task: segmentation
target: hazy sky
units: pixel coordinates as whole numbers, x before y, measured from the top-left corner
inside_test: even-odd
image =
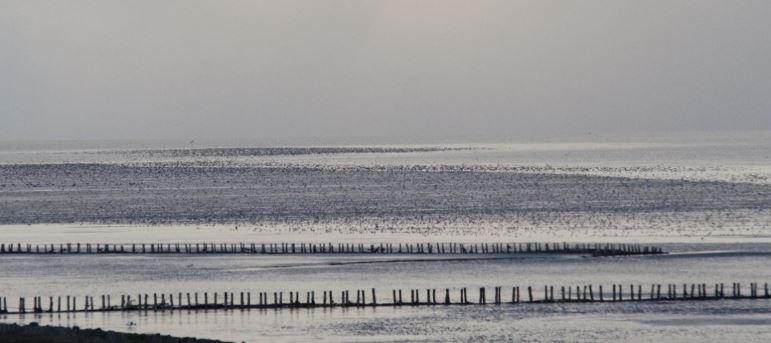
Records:
[[[491,135],[509,137],[640,130],[771,129],[771,0],[667,0],[399,1],[331,0],[218,1],[78,1],[0,0],[0,139],[181,138],[214,137],[465,136]]]

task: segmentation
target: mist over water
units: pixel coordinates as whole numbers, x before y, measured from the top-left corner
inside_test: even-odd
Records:
[[[680,0],[672,1],[597,0],[577,2],[530,0],[432,1],[222,1],[215,4],[199,0],[164,3],[142,0],[130,4],[25,0],[0,3],[0,108],[0,139],[109,139],[292,138],[377,137],[410,139],[467,137],[532,138],[685,130],[771,129],[771,103],[766,94],[771,84],[771,44],[766,37],[771,4],[765,1]]]

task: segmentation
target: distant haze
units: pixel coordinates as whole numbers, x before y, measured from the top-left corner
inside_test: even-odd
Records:
[[[412,137],[553,135],[653,130],[771,129],[771,1],[715,0],[451,1],[282,0],[268,1],[80,1],[1,0],[0,4],[0,140],[47,139],[271,137],[336,137],[353,136]]]

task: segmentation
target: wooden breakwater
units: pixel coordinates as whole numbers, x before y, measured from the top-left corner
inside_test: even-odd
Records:
[[[704,283],[678,284],[624,285],[591,285],[565,286],[557,288],[553,286],[533,287],[492,287],[492,298],[485,287],[479,288],[476,298],[470,298],[468,288],[442,289],[409,289],[409,296],[401,289],[391,289],[390,299],[378,301],[378,292],[373,288],[369,290],[357,289],[354,297],[348,289],[335,292],[328,290],[318,293],[314,291],[302,292],[256,292],[254,299],[252,292],[159,293],[130,295],[124,294],[116,298],[114,303],[110,295],[102,295],[98,298],[83,296],[31,297],[32,302],[28,303],[26,298],[20,296],[16,307],[8,307],[7,297],[0,297],[0,314],[136,311],[260,309],[355,307],[402,306],[432,306],[505,304],[592,303],[603,302],[685,301],[760,299],[771,299],[767,282],[761,288],[758,283],[750,283],[746,293],[740,283],[733,283],[729,288],[722,283],[711,285]]]
[[[67,243],[45,244],[13,243],[0,243],[0,254],[435,254],[439,255],[456,254],[506,254],[539,253],[589,254],[596,256],[614,256],[637,255],[664,254],[663,248],[633,244],[587,243],[452,243],[443,242],[437,243],[427,242],[425,243],[218,243]]]

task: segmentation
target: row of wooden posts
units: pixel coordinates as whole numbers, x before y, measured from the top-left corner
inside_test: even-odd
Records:
[[[9,309],[6,297],[0,297],[0,313],[8,314],[125,311],[169,310],[174,309],[200,310],[211,309],[249,309],[339,307],[453,305],[488,304],[487,288],[481,287],[475,300],[469,300],[467,287],[454,290],[445,287],[444,292],[433,289],[410,289],[410,297],[408,302],[401,289],[392,291],[391,301],[378,302],[376,290],[356,290],[354,298],[348,290],[339,291],[340,296],[335,298],[332,291],[323,291],[317,302],[315,291],[304,292],[304,299],[299,292],[288,292],[288,297],[284,298],[284,292],[258,292],[256,301],[252,302],[252,292],[240,292],[238,300],[234,292],[212,293],[179,293],[173,294],[160,293],[131,295],[121,295],[119,303],[112,304],[111,295],[101,295],[99,307],[93,296],[78,297],[72,296],[44,297],[38,296],[32,297],[32,304],[28,304],[25,297],[19,298],[18,307]],[[491,304],[548,303],[562,303],[577,302],[582,303],[636,301],[710,300],[725,299],[770,299],[768,283],[763,284],[762,295],[758,283],[749,283],[749,293],[742,293],[742,285],[734,282],[729,289],[730,294],[725,293],[725,285],[721,283],[710,286],[702,284],[683,284],[681,290],[678,284],[653,284],[648,288],[641,285],[627,287],[615,284],[603,290],[602,284],[597,289],[590,285],[560,287],[557,299],[554,286],[543,286],[543,296],[536,297],[532,286],[525,287],[525,296],[521,295],[519,286],[512,287],[508,301],[504,301],[504,288],[495,286]]]
[[[336,253],[375,254],[506,254],[529,253],[579,253],[606,256],[660,254],[665,252],[659,247],[630,244],[595,243],[466,243],[429,243],[378,243],[374,244],[354,243],[188,243],[159,243],[155,244],[141,243],[72,243],[44,244],[0,243],[0,254],[176,254],[313,254]]]

